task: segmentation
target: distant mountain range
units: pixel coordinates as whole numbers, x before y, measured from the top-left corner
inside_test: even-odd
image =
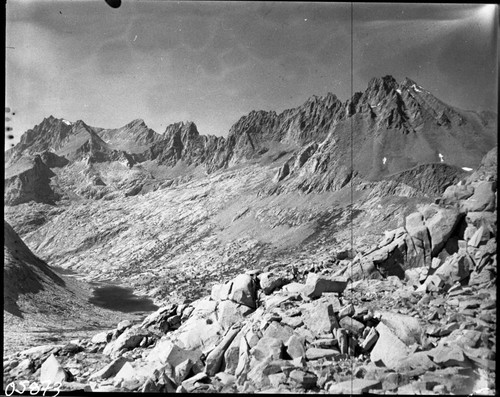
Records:
[[[278,113],[271,111],[253,111],[242,117],[232,126],[226,138],[200,134],[194,122],[182,122],[169,125],[162,135],[147,127],[143,120],[135,120],[120,128],[106,129],[90,126],[81,120],[73,122],[51,116],[23,134],[19,143],[6,152],[5,203],[14,205],[32,200],[49,204],[64,199],[90,198],[97,199],[138,194],[174,185],[195,175],[210,173],[249,162],[266,164],[277,160],[285,161],[265,190],[270,193],[299,190],[304,192],[337,191],[355,177],[361,180],[374,181],[427,164],[441,164],[457,172],[476,168],[487,151],[496,145],[496,114],[489,112],[466,111],[447,105],[408,77],[399,83],[391,76],[371,79],[365,92],[356,93],[344,103],[331,93],[322,97],[312,96],[303,105]],[[351,149],[353,154],[351,170]]]
[[[390,76],[371,79],[366,90],[343,102],[332,94],[311,97],[301,106],[281,112],[253,111],[237,120],[226,137],[202,136],[193,122],[174,123],[160,134],[147,127],[143,120],[135,120],[118,129],[105,129],[50,116],[22,136],[19,144],[6,152],[5,193],[6,245],[9,263],[3,274],[14,287],[5,297],[10,312],[38,312],[38,287],[66,298],[69,290],[45,265],[71,270],[88,282],[123,283],[159,301],[199,297],[216,281],[271,264],[298,264],[305,270],[330,260],[335,251],[349,257],[351,245],[360,253],[371,252],[383,237],[384,231],[404,227],[407,215],[418,210],[419,206],[438,202],[448,187],[459,184],[455,189],[467,193],[479,179],[485,181],[488,192],[495,189],[496,169],[497,122],[495,114],[466,111],[447,105],[409,78],[400,83]],[[457,239],[462,239],[467,222],[463,213],[457,221]],[[26,274],[27,288],[15,274]],[[489,168],[485,174],[481,169],[482,158]]]

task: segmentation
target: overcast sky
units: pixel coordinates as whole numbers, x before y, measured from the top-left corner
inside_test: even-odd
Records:
[[[46,1],[8,0],[6,27],[6,125],[12,128],[13,139],[6,139],[6,148],[17,142],[21,134],[50,115],[74,121],[81,119],[93,126],[115,128],[141,117],[151,129],[162,133],[168,124],[179,121],[194,121],[202,134],[226,135],[234,122],[252,110],[282,110],[300,105],[310,96],[332,92],[345,102],[350,96],[351,72],[354,82],[354,91],[363,91],[371,78],[391,74],[399,81],[408,76],[446,102],[464,109],[479,110],[497,110],[497,5],[353,4],[353,67],[351,71],[351,3],[296,3],[122,1],[121,7],[113,9],[102,0],[74,1]]]

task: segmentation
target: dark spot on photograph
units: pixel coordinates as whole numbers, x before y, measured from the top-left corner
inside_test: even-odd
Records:
[[[120,7],[121,5],[121,0],[105,0],[105,1],[110,7],[115,8],[115,9]]]

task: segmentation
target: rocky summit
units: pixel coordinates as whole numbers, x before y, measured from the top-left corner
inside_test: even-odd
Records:
[[[139,118],[115,130],[49,117],[23,135],[19,144],[6,152],[5,174],[4,279],[4,389],[13,382],[21,389],[20,381],[59,383],[66,392],[182,392],[384,394],[496,394],[497,157],[496,118],[485,112],[466,111],[446,104],[410,78],[399,82],[389,76],[371,79],[366,90],[343,102],[332,94],[310,97],[303,105],[281,112],[253,111],[236,122],[225,137],[201,135],[193,121],[170,124],[162,134],[153,131]],[[139,316],[95,306],[92,291],[97,283],[124,286],[152,299],[159,309]]]

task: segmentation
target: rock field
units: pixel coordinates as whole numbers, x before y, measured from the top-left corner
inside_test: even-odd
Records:
[[[403,225],[385,233],[385,237],[372,247],[356,252],[337,250],[329,259],[308,269],[291,263],[244,270],[224,282],[212,285],[210,294],[197,299],[167,303],[140,323],[123,320],[113,329],[101,332],[88,339],[76,339],[63,344],[39,346],[4,357],[4,385],[22,379],[32,382],[60,382],[66,391],[219,392],[314,393],[355,394],[367,392],[377,394],[495,394],[496,344],[496,210],[496,156],[491,153],[484,159],[480,168],[463,183],[450,186],[435,203],[422,205],[406,216]]]
[[[375,394],[495,394],[497,273],[497,125],[494,113],[467,111],[448,105],[408,77],[398,83],[391,75],[371,79],[366,89],[343,102],[333,94],[311,97],[299,106],[279,112],[259,110],[240,117],[224,137],[201,134],[193,122],[170,123],[162,134],[152,130],[139,118],[119,128],[106,129],[50,116],[23,134],[19,143],[5,153],[4,277],[9,287],[4,289],[4,386],[47,383],[66,392],[193,392]],[[127,289],[160,308],[155,312],[122,312],[93,305],[95,285]]]

